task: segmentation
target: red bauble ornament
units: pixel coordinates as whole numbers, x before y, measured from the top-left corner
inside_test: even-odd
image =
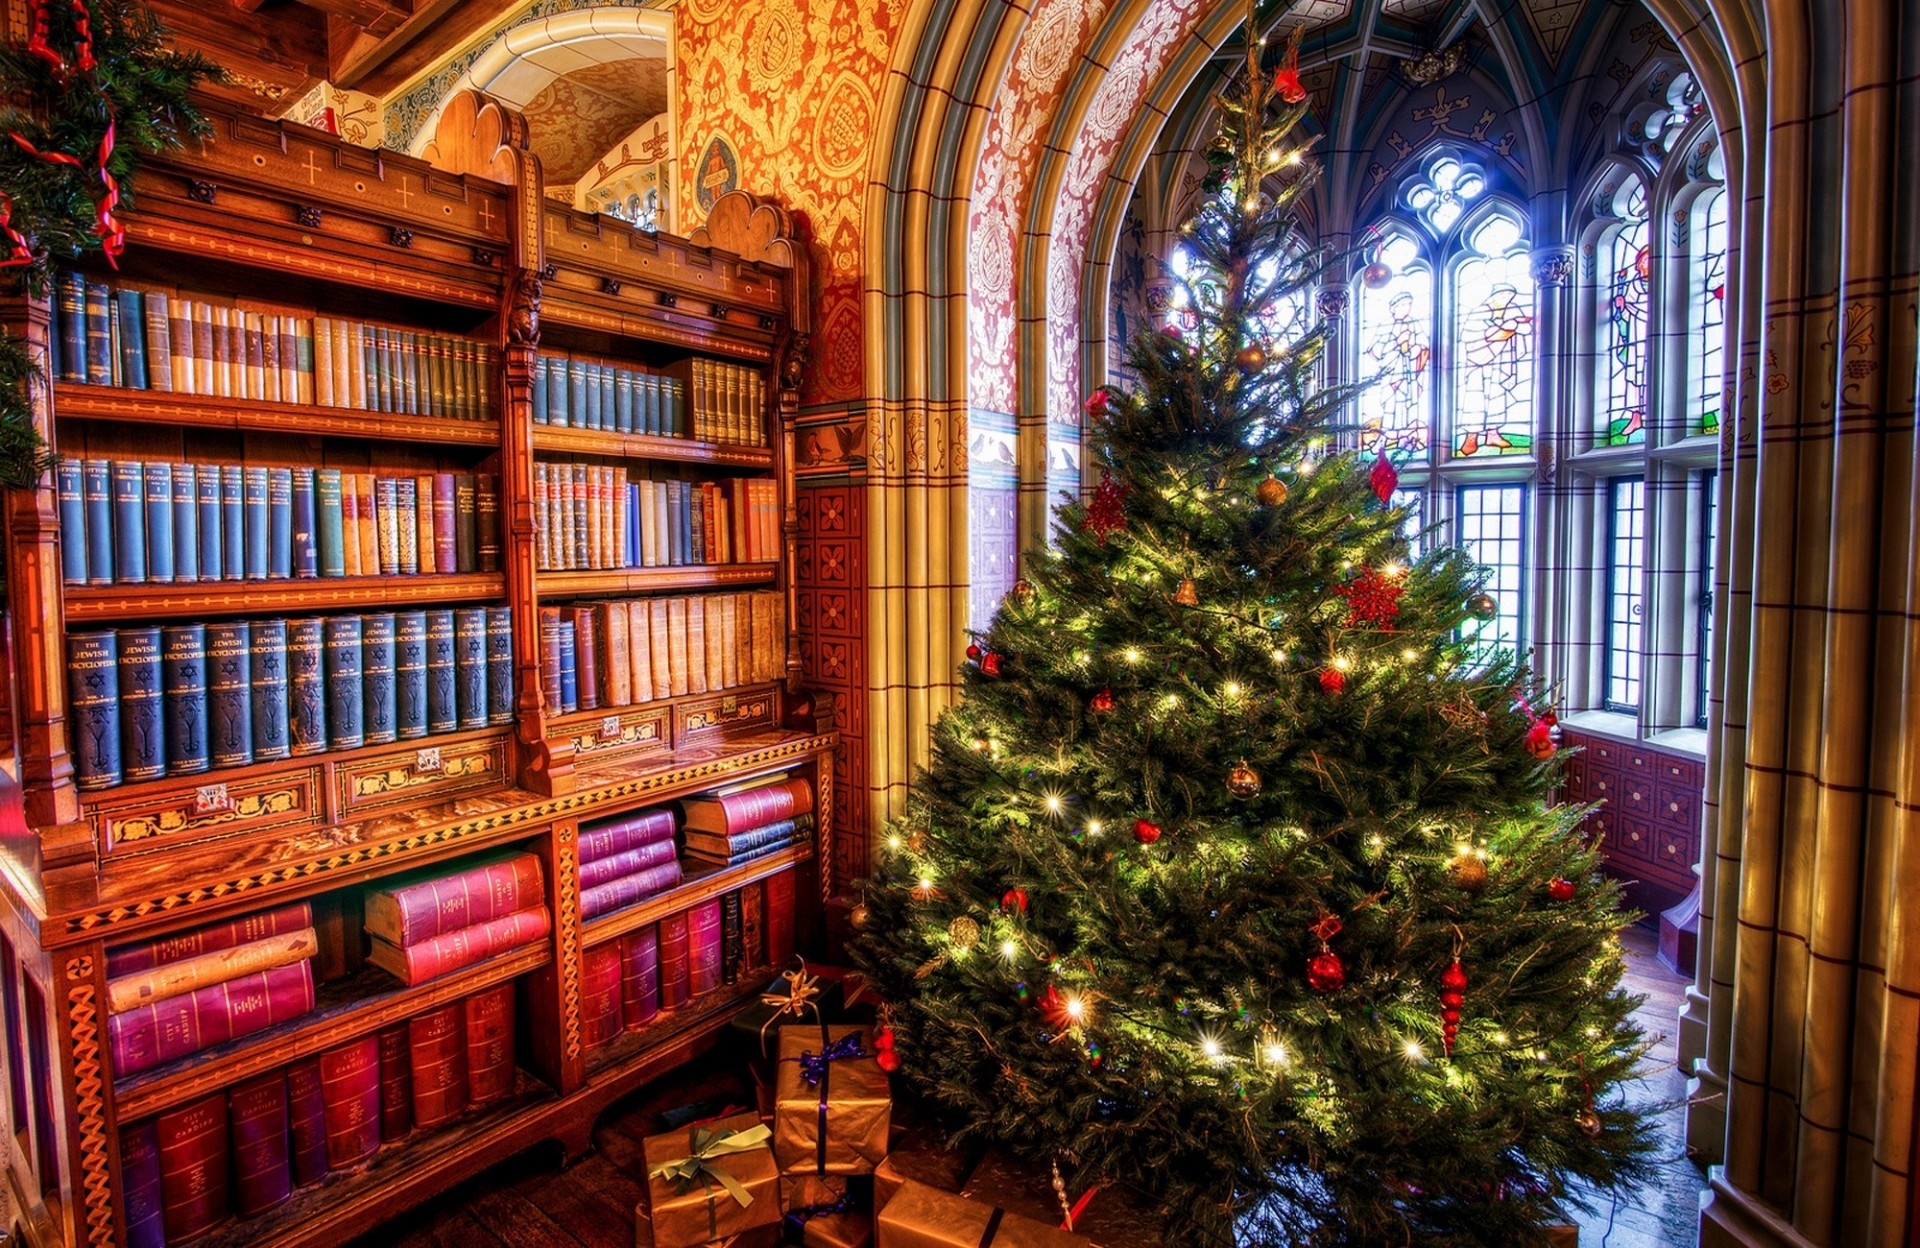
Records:
[[[1335,590],[1347,603],[1349,611],[1345,627],[1373,627],[1389,632],[1393,631],[1399,608],[1399,601],[1405,587],[1399,578],[1386,576],[1369,567],[1364,569]]]
[[[1576,894],[1576,886],[1572,881],[1562,877],[1556,877],[1547,884],[1547,890],[1551,899],[1557,902],[1566,902],[1572,900]]]
[[[1144,818],[1139,818],[1134,825],[1134,834],[1137,842],[1143,845],[1150,845],[1157,841],[1162,836],[1162,827]]]
[[[1274,89],[1283,101],[1288,104],[1297,104],[1307,98],[1307,92],[1300,79],[1297,69],[1283,67],[1275,73]]]
[[[877,1051],[885,1052],[893,1050],[896,1046],[896,1038],[892,1027],[883,1027],[877,1033],[874,1040],[874,1046]]]
[[[980,657],[980,668],[983,674],[989,677],[998,677],[1001,673],[1001,656],[995,652],[987,651]]]
[[[1111,712],[1115,705],[1115,700],[1110,689],[1103,688],[1090,699],[1089,706],[1090,711],[1101,714]]]
[[[1392,268],[1383,262],[1376,260],[1363,268],[1362,277],[1364,285],[1369,289],[1381,289],[1393,282],[1394,274]]]
[[[1083,528],[1094,535],[1097,541],[1103,545],[1110,534],[1124,530],[1127,524],[1124,509],[1126,487],[1113,479],[1109,473],[1103,470],[1100,482],[1087,505]]]
[[[1344,690],[1346,678],[1344,673],[1337,668],[1329,667],[1321,670],[1319,677],[1319,683],[1324,693],[1331,697],[1340,695]]]
[[[976,644],[969,644],[965,652],[967,659],[971,661],[978,661],[981,659],[983,652],[980,646]]]
[[[1047,1023],[1055,1032],[1064,1032],[1077,1025],[1078,1021],[1069,1007],[1067,998],[1063,997],[1050,982],[1036,1003]]]
[[[1314,990],[1324,993],[1333,993],[1345,985],[1345,969],[1340,957],[1329,949],[1309,958],[1306,969],[1307,982]]]
[[[1524,748],[1535,759],[1546,760],[1553,758],[1557,750],[1557,743],[1555,739],[1555,723],[1549,718],[1544,717],[1534,720],[1524,736]]]
[[[1468,979],[1457,956],[1441,977],[1441,992],[1443,1045],[1447,1054],[1451,1056],[1457,1036],[1460,1013],[1460,1007],[1464,1002],[1464,992],[1468,985]]]
[[[899,1069],[901,1063],[901,1059],[897,1051],[889,1049],[878,1052],[875,1056],[876,1064],[885,1072],[891,1073]]]
[[[1095,389],[1088,397],[1084,405],[1084,410],[1090,417],[1099,418],[1104,418],[1110,415],[1112,411],[1111,396],[1106,387]]]
[[[1026,890],[1016,887],[1008,890],[1004,893],[1000,903],[1002,911],[1017,911],[1023,915],[1027,912],[1029,899]]]
[[[1377,499],[1384,504],[1389,502],[1398,482],[1399,474],[1387,453],[1383,450],[1376,458],[1369,474],[1369,483]]]

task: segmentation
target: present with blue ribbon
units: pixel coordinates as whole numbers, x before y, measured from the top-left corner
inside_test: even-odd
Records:
[[[768,1143],[771,1131],[754,1113],[744,1113],[644,1139],[643,1150],[648,1168],[649,1205],[656,1248],[689,1248],[780,1222],[778,1169]]]
[[[818,1027],[791,1026],[780,1029],[773,1123],[775,1155],[784,1174],[844,1175],[869,1174],[886,1155],[891,1113],[891,1099],[887,1076],[878,1066],[863,1027],[823,1024]]]
[[[872,1242],[871,1187],[867,1179],[857,1176],[798,1176],[781,1176],[780,1189],[783,1208],[783,1243],[804,1248],[869,1248]]]

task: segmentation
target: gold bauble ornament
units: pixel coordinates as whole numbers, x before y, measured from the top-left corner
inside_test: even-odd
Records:
[[[1263,506],[1276,507],[1285,503],[1289,495],[1289,490],[1286,484],[1275,476],[1269,475],[1258,485],[1256,492],[1258,500]]]
[[[1256,343],[1242,349],[1236,356],[1236,365],[1243,374],[1252,374],[1260,371],[1266,366],[1269,358],[1265,349]]]
[[[1604,1129],[1604,1125],[1598,1114],[1589,1106],[1579,1110],[1575,1116],[1575,1123],[1583,1133],[1589,1137],[1598,1137]]]
[[[1024,578],[1018,578],[1012,586],[1012,595],[1018,600],[1024,600],[1032,596],[1033,588],[1030,582]]]
[[[1262,784],[1260,776],[1242,758],[1228,771],[1226,779],[1226,787],[1235,798],[1250,799],[1260,792]]]
[[[1199,599],[1195,583],[1191,577],[1184,577],[1181,581],[1173,596],[1173,600],[1176,604],[1190,607],[1198,605]]]
[[[1499,612],[1498,603],[1492,596],[1484,592],[1480,592],[1470,597],[1466,605],[1469,613],[1474,619],[1485,622],[1495,619]]]
[[[948,924],[947,931],[950,939],[957,948],[968,951],[978,944],[981,934],[981,928],[977,921],[965,914],[953,918]]]
[[[1488,869],[1484,859],[1475,854],[1463,854],[1453,859],[1448,865],[1449,878],[1456,887],[1469,892],[1477,892],[1485,886],[1488,880]]]
[[[870,913],[867,906],[863,903],[852,907],[849,913],[849,920],[854,929],[864,929],[869,921]]]

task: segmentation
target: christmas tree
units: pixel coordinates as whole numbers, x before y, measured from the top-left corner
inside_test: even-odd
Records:
[[[1189,312],[1182,328],[1147,331],[1129,352],[1137,387],[1099,390],[1088,403],[1098,490],[1060,508],[1057,548],[1036,551],[988,630],[970,650],[962,701],[940,720],[907,817],[891,829],[866,897],[854,954],[888,1000],[889,1065],[961,1128],[1063,1172],[1070,1186],[1129,1184],[1167,1216],[1169,1243],[1531,1244],[1580,1197],[1644,1179],[1650,1138],[1617,1089],[1645,1050],[1621,988],[1620,900],[1574,827],[1582,811],[1544,805],[1555,775],[1553,720],[1514,657],[1479,643],[1477,626],[1496,610],[1471,559],[1439,541],[1412,559],[1388,459],[1359,450],[1339,422],[1354,393],[1315,385],[1326,326],[1288,333],[1286,310],[1310,295],[1328,261],[1282,247],[1315,167],[1298,132],[1305,94],[1288,67],[1269,80],[1254,47],[1209,154],[1211,195],[1187,228]]]

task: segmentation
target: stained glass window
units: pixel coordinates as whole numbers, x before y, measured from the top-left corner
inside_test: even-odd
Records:
[[[1401,534],[1416,555],[1422,551],[1426,544],[1422,537],[1425,522],[1424,513],[1424,490],[1418,487],[1394,489],[1391,499],[1392,506],[1405,509],[1405,518],[1401,526]]]
[[[1645,498],[1643,477],[1618,477],[1608,482],[1606,589],[1607,624],[1604,657],[1604,701],[1608,710],[1638,713],[1641,690],[1641,652],[1644,628],[1643,574],[1645,569]]]
[[[1480,225],[1468,241],[1468,256],[1455,273],[1454,400],[1453,454],[1458,458],[1491,457],[1530,452],[1533,441],[1533,392],[1535,333],[1533,282],[1520,224],[1505,216],[1493,216]]]
[[[1699,381],[1696,389],[1691,433],[1714,434],[1720,429],[1724,382],[1728,235],[1726,195],[1718,190],[1704,197],[1697,207],[1699,222],[1694,251],[1692,290],[1693,330],[1692,356],[1699,361]]]
[[[1607,249],[1608,260],[1601,300],[1601,333],[1603,345],[1601,411],[1606,423],[1605,444],[1613,447],[1644,442],[1648,399],[1649,323],[1651,256],[1643,195],[1636,186],[1627,210],[1634,215],[1614,231]]]
[[[1502,648],[1516,652],[1521,648],[1526,611],[1525,588],[1527,560],[1526,532],[1527,488],[1521,483],[1460,486],[1455,493],[1458,544],[1490,573],[1484,590],[1495,599],[1498,610],[1493,619],[1467,623],[1463,634],[1483,659]]]
[[[1411,238],[1398,234],[1389,236],[1378,248],[1379,262],[1388,268],[1392,277],[1380,286],[1362,284],[1359,313],[1360,379],[1372,381],[1358,401],[1362,449],[1373,454],[1385,449],[1408,459],[1425,452],[1430,442],[1433,365],[1432,309],[1433,291],[1431,271],[1419,258],[1419,248]]]
[[[1486,179],[1479,170],[1450,155],[1441,155],[1428,169],[1424,179],[1416,180],[1406,189],[1405,198],[1408,206],[1425,218],[1437,234],[1445,234],[1459,221],[1469,205],[1486,190]]]

